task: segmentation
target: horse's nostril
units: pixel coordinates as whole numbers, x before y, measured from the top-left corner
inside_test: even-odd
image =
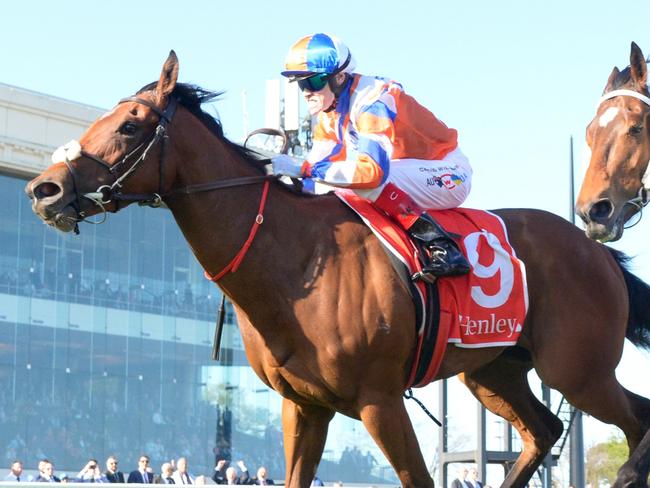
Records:
[[[592,221],[599,222],[607,219],[611,214],[613,210],[613,205],[608,199],[604,199],[597,202],[590,208],[588,213],[589,217]]]
[[[52,182],[43,182],[38,185],[34,188],[33,193],[36,199],[40,199],[47,198],[54,196],[61,192],[61,188],[56,184]]]

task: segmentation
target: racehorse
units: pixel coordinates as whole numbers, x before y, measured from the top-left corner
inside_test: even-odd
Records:
[[[404,487],[433,487],[403,400],[416,342],[414,303],[379,240],[335,195],[306,196],[264,173],[263,164],[244,148],[225,139],[220,123],[201,109],[201,103],[217,96],[195,86],[178,83],[178,60],[172,50],[157,82],[146,86],[93,123],[78,142],[58,149],[60,160],[26,185],[36,215],[60,231],[74,231],[78,222],[98,213],[115,212],[135,201],[156,205],[164,202],[172,212],[199,262],[234,304],[248,360],[260,379],[283,396],[282,416],[287,487],[309,487],[323,452],[329,423],[336,411],[361,421],[394,468]],[[529,311],[517,346],[469,349],[448,345],[437,379],[458,375],[482,405],[511,423],[520,433],[524,448],[502,484],[506,487],[524,487],[562,432],[564,424],[533,395],[527,380],[527,372],[534,367],[545,384],[560,391],[573,405],[604,422],[618,425],[627,437],[631,455],[619,473],[617,485],[646,487],[650,463],[650,401],[623,388],[614,376],[626,336],[643,348],[650,348],[650,287],[625,269],[623,256],[585,237],[583,233],[563,219],[540,210],[498,210],[519,257],[526,262],[529,290]]]
[[[591,150],[591,160],[576,203],[576,212],[586,224],[586,233],[591,238],[604,242],[617,240],[622,236],[625,224],[640,217],[643,207],[648,204],[650,187],[650,93],[648,88],[647,63],[640,48],[633,42],[631,46],[630,65],[621,71],[615,66],[609,77],[595,117],[587,128],[587,142]]]

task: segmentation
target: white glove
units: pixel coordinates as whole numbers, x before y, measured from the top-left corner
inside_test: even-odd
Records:
[[[304,161],[296,159],[286,154],[281,154],[271,159],[273,171],[273,174],[278,175],[285,175],[291,177],[303,177],[302,169]]]

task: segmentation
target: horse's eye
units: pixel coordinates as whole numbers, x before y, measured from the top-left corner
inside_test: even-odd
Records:
[[[131,136],[135,134],[137,132],[138,128],[137,124],[133,122],[127,121],[120,126],[119,131],[122,134],[127,136]]]
[[[643,126],[641,125],[634,125],[629,128],[628,133],[633,136],[636,136],[642,133],[643,129]]]

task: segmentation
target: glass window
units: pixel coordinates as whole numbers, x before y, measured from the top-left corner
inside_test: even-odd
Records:
[[[223,360],[216,364],[210,359],[216,312],[222,295],[212,282],[207,281],[169,211],[131,206],[127,211],[111,214],[103,225],[80,224],[81,235],[61,234],[44,225],[32,212],[23,191],[25,181],[0,174],[0,381],[0,445],[5,446],[5,458],[21,458],[27,466],[35,466],[40,457],[54,457],[57,472],[77,472],[90,454],[103,461],[110,453],[119,456],[123,471],[131,470],[138,455],[148,453],[155,468],[168,459],[187,456],[193,473],[212,473],[216,457],[245,459],[253,469],[264,464],[274,478],[283,478],[284,469],[280,423],[281,397],[267,389],[248,366],[231,305],[227,304],[227,322],[223,340]],[[334,432],[318,471],[322,478],[351,480],[360,474],[345,464],[342,453],[345,446],[372,445],[358,423],[337,415],[329,431]],[[373,479],[395,480],[391,469],[376,468]],[[384,468],[388,465],[372,446]]]

